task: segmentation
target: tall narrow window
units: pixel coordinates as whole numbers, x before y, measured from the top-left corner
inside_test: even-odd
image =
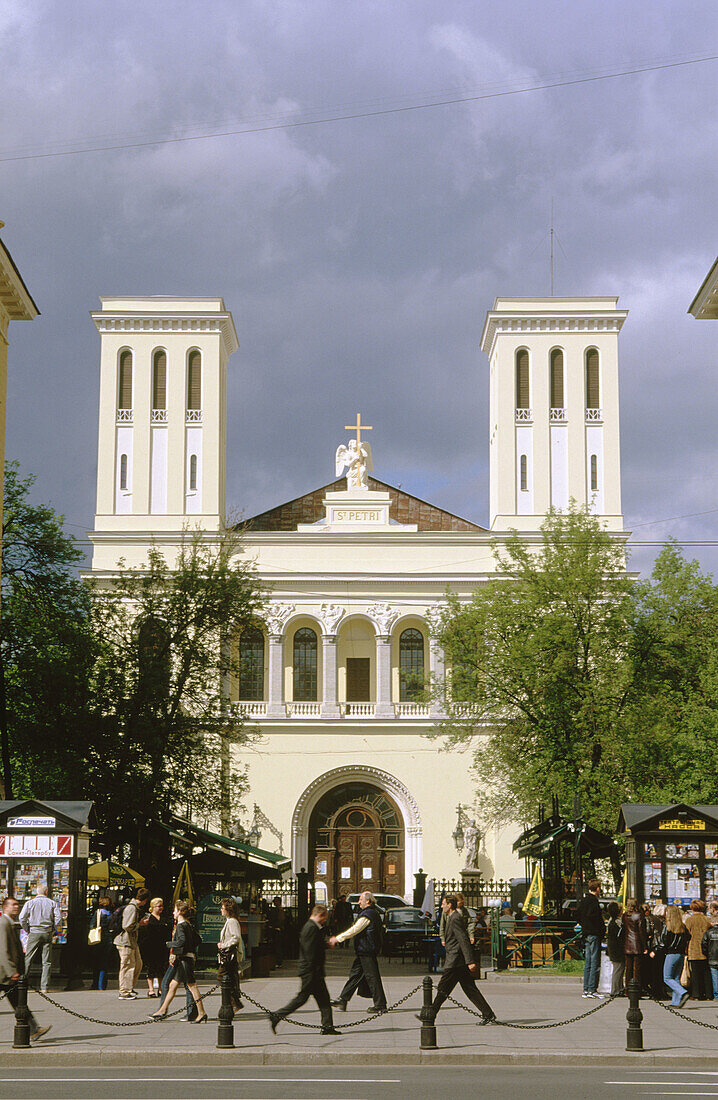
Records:
[[[527,455],[523,453],[520,457],[520,487],[521,491],[528,491],[527,464]]]
[[[158,349],[153,356],[152,399],[152,408],[155,410],[166,410],[166,374],[167,362],[166,353],[163,349]]]
[[[190,457],[189,472],[189,491],[193,492],[197,490],[197,455],[193,453]]]
[[[255,626],[244,630],[240,636],[239,649],[239,699],[245,701],[262,701],[264,696],[264,636],[262,630]]]
[[[414,702],[420,697],[424,687],[424,639],[422,634],[419,630],[411,628],[400,633],[399,645],[400,701]]]
[[[119,477],[120,485],[120,490],[126,491],[128,487],[128,456],[124,452],[120,457],[120,473]]]
[[[201,410],[201,356],[199,351],[194,350],[189,353],[188,360],[187,391],[187,410]]]
[[[585,358],[586,380],[586,407],[589,409],[598,409],[600,405],[599,355],[597,349],[587,349]]]
[[[597,455],[593,453],[590,457],[590,475],[591,491],[598,491],[598,472]]]
[[[564,362],[563,351],[560,349],[555,349],[551,351],[550,360],[550,407],[554,409],[562,409],[564,406]]]
[[[132,352],[126,348],[120,353],[119,364],[118,409],[132,409]]]
[[[317,659],[318,645],[316,632],[310,628],[301,628],[294,634],[293,647],[293,701],[317,701]]]
[[[520,349],[516,354],[516,407],[520,409],[526,409],[530,407],[529,367],[529,357],[527,349]]]

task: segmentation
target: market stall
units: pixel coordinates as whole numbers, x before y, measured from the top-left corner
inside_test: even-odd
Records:
[[[692,805],[686,804],[656,805],[624,804],[621,808],[617,830],[626,837],[627,893],[641,901],[662,901],[687,907],[692,900],[718,901],[718,805]]]

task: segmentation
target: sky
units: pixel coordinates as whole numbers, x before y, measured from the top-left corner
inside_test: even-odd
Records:
[[[39,319],[11,324],[6,453],[36,478],[35,498],[53,504],[82,539],[94,515],[100,339],[89,316],[103,295],[222,295],[235,320],[241,346],[229,362],[228,507],[249,516],[334,479],[333,454],[358,410],[370,425],[376,476],[475,522],[488,523],[488,362],[478,346],[484,319],[496,296],[549,294],[549,229],[554,205],[556,294],[617,296],[630,313],[620,338],[623,509],[637,542],[714,541],[716,546],[686,547],[706,568],[718,571],[718,482],[716,460],[718,322],[696,321],[686,311],[718,252],[718,204],[716,200],[718,60],[676,65],[718,53],[716,3],[667,0],[501,0],[362,0],[204,0],[200,3],[5,0],[0,7],[0,213],[2,236],[40,309]],[[633,568],[649,569],[656,546],[635,549]],[[661,65],[672,66],[618,77],[611,74]],[[470,96],[472,102],[425,105]]]

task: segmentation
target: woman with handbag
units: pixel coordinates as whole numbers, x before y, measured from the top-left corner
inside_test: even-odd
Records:
[[[626,990],[629,982],[634,979],[641,982],[641,960],[647,953],[648,936],[644,914],[636,898],[628,898],[622,918],[624,937],[625,967],[624,975]]]
[[[688,998],[689,993],[680,980],[685,962],[685,958],[689,935],[684,924],[681,909],[674,905],[667,905],[665,911],[665,925],[660,938],[660,943],[664,952],[663,977],[664,982],[671,991],[672,997],[671,1003],[673,1007],[682,1007]]]
[[[169,960],[173,970],[167,993],[158,1011],[149,1017],[156,1021],[165,1019],[170,1005],[181,982],[187,986],[197,1006],[198,1016],[194,1023],[205,1023],[208,1019],[196,981],[194,969],[197,949],[201,941],[198,934],[188,920],[189,908],[187,901],[179,900],[175,903],[174,912],[176,923],[174,937],[170,944],[170,953]]]
[[[92,978],[91,989],[100,990],[106,990],[107,986],[109,968],[114,956],[114,948],[112,942],[112,936],[109,930],[109,924],[112,912],[111,902],[109,897],[102,895],[98,897],[96,907],[91,916],[88,942],[91,948],[91,958]]]
[[[221,913],[225,920],[218,944],[218,952],[219,970],[218,975],[220,982],[226,973],[230,976],[233,1007],[236,1011],[243,1008],[240,992],[239,963],[244,961],[245,954],[237,905],[233,898],[227,897],[221,901]]]
[[[703,900],[693,899],[690,904],[691,911],[685,920],[685,926],[690,935],[687,952],[687,957],[689,962],[690,980],[689,990],[691,998],[699,1000],[713,999],[712,981],[708,962],[702,950],[702,938],[712,923],[706,915],[706,904]]]

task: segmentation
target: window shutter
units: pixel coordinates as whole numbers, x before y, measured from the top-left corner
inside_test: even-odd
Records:
[[[132,409],[132,354],[129,350],[125,350],[120,354],[119,369],[119,382],[118,405],[119,409]]]
[[[158,410],[166,410],[166,369],[167,365],[166,354],[163,350],[159,350],[154,353],[153,372],[153,391],[152,408]]]
[[[561,349],[555,349],[551,352],[550,405],[551,408],[560,409],[564,407],[564,368],[563,353]]]
[[[529,359],[527,350],[519,350],[516,355],[516,407],[522,409],[529,408],[530,404],[529,379]]]
[[[593,409],[600,407],[599,364],[598,350],[594,349],[589,349],[586,353],[586,407]]]
[[[199,351],[193,351],[189,353],[188,362],[188,379],[187,408],[190,410],[201,410],[201,357]]]

